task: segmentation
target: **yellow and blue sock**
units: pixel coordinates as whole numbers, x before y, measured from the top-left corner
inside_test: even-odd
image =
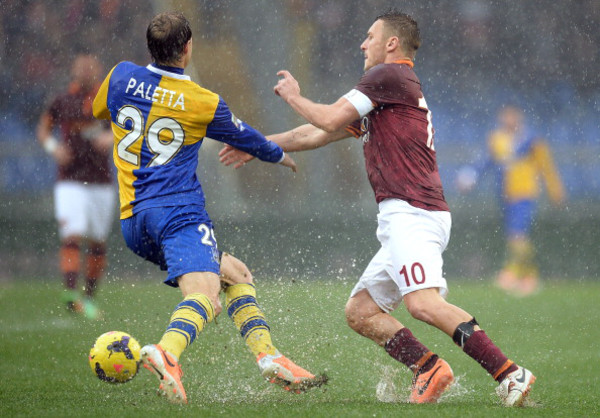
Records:
[[[256,291],[253,284],[242,283],[227,287],[225,291],[227,312],[240,332],[250,350],[251,350],[255,357],[262,353],[274,355],[277,351],[272,342],[270,333],[270,329],[266,321],[265,317],[256,300]]]
[[[535,260],[535,250],[530,240],[527,239],[509,240],[508,248],[509,256],[508,267],[520,278],[528,276],[537,276],[537,268]]]
[[[181,354],[195,339],[198,334],[203,330],[205,325],[214,319],[214,308],[209,298],[205,295],[201,293],[194,293],[189,295],[180,303],[176,307],[171,317],[170,322],[159,344],[163,349],[178,358]]]

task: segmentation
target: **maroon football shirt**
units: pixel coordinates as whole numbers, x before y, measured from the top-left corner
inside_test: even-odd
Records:
[[[436,155],[433,145],[433,129],[428,118],[429,112],[422,94],[420,82],[413,70],[411,61],[404,60],[393,63],[377,65],[366,72],[355,89],[367,96],[374,103],[374,109],[365,116],[348,127],[348,131],[362,140],[368,177],[375,194],[377,203],[389,198],[401,199],[416,207],[432,211],[449,211],[444,195],[436,160]]]
[[[58,167],[58,179],[92,183],[110,183],[112,175],[110,168],[110,156],[99,152],[92,146],[91,137],[97,135],[99,129],[107,127],[94,118],[92,112],[92,103],[97,90],[89,91],[82,91],[78,86],[72,85],[66,93],[56,98],[49,107],[49,114],[54,122],[60,129],[62,138],[61,142],[67,146],[71,153],[72,159],[68,164]]]

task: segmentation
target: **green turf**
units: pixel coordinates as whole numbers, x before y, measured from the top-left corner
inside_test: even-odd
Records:
[[[548,283],[540,294],[526,299],[517,299],[504,295],[487,283],[467,281],[451,282],[450,300],[472,313],[507,355],[533,370],[538,378],[531,396],[533,406],[510,411],[500,406],[493,392],[495,384],[482,368],[466,356],[445,335],[409,318],[402,308],[396,313],[426,345],[450,362],[458,382],[437,405],[412,405],[406,403],[411,375],[373,343],[355,334],[345,324],[343,307],[354,282],[337,280],[304,282],[268,281],[258,284],[260,302],[271,325],[274,339],[280,350],[297,362],[315,372],[326,372],[331,379],[327,388],[300,395],[289,394],[261,380],[254,361],[228,318],[224,315],[208,327],[182,359],[189,406],[173,406],[155,395],[157,380],[144,370],[131,382],[120,385],[107,384],[94,377],[88,365],[87,354],[96,337],[105,331],[118,330],[129,332],[143,344],[157,341],[179,296],[178,292],[156,282],[129,282],[114,280],[104,284],[99,295],[105,314],[104,321],[92,322],[67,314],[60,304],[60,284],[55,282],[29,281],[2,283],[0,289],[0,416],[216,416],[297,417],[429,416],[592,416],[600,414],[599,397],[600,358],[598,348],[600,334],[598,330],[600,283],[593,281],[562,282]],[[386,403],[378,399],[376,388],[387,382]],[[389,390],[391,383],[396,385],[396,391]]]

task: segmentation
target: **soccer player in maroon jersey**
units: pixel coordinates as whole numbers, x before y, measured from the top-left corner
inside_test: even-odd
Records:
[[[93,300],[98,284],[106,265],[106,240],[110,231],[115,208],[116,195],[112,180],[109,156],[112,149],[112,134],[107,123],[97,121],[92,115],[92,103],[98,89],[102,68],[100,62],[92,55],[80,54],[73,61],[71,72],[72,80],[67,91],[55,98],[41,115],[37,130],[37,136],[45,150],[56,162],[58,171],[54,192],[55,214],[59,227],[60,246],[59,262],[66,289],[64,297],[68,309],[74,312],[83,312],[89,319],[97,319],[99,312]],[[79,276],[83,273],[85,277],[85,297],[81,300],[77,286]],[[85,269],[83,267],[81,251],[87,245]],[[53,135],[56,128],[60,133],[60,140]]]
[[[383,347],[392,357],[408,366],[414,373],[410,403],[435,403],[455,379],[449,365],[425,346],[402,324],[390,314],[402,301],[412,316],[441,330],[490,373],[499,384],[497,392],[506,406],[521,406],[536,378],[532,373],[510,361],[489,338],[472,315],[446,301],[447,284],[442,275],[442,255],[450,235],[451,217],[444,195],[437,166],[431,115],[421,90],[420,82],[413,70],[415,54],[421,42],[417,23],[409,16],[394,9],[376,18],[361,46],[364,56],[365,73],[356,87],[331,105],[317,104],[302,96],[297,82],[288,71],[279,71],[281,78],[273,90],[309,123],[287,132],[268,137],[287,151],[299,151],[317,148],[352,135],[362,139],[367,173],[379,208],[377,236],[382,246],[367,267],[352,292],[346,306],[347,322],[352,329]],[[221,161],[239,167],[251,159],[237,150],[227,147],[221,151]]]

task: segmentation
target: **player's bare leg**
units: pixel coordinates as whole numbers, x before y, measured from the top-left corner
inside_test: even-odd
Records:
[[[373,300],[367,290],[364,289],[349,299],[346,306],[346,316],[349,326],[361,335],[365,336],[384,348],[389,355],[409,367],[413,372],[413,378],[411,395],[409,401],[413,403],[435,403],[454,380],[452,371],[449,365],[426,347],[405,327],[395,318],[382,310]]]
[[[536,378],[530,371],[517,365],[506,357],[479,326],[475,318],[460,308],[447,302],[440,295],[437,288],[416,290],[404,296],[405,305],[413,317],[436,327],[452,337],[454,342],[462,348],[464,352],[475,360],[500,384],[497,391],[505,406],[521,406],[528,395]]]
[[[60,270],[63,277],[65,289],[63,295],[63,301],[70,312],[79,313],[83,313],[83,304],[77,286],[81,265],[80,255],[81,247],[81,237],[72,235],[62,239],[59,254],[59,260]]]
[[[84,314],[89,319],[98,319],[102,317],[102,313],[95,304],[95,295],[106,265],[106,244],[102,241],[90,240],[87,245],[87,249],[85,275],[85,297],[83,301]]]
[[[221,258],[221,270],[220,279],[227,285],[235,285],[241,283],[253,283],[253,277],[247,266],[240,260],[228,253],[223,252]]]
[[[404,325],[391,315],[382,311],[380,307],[374,302],[367,290],[362,290],[348,300],[345,311],[347,322],[350,327],[359,334],[372,340],[377,344],[383,347]]]
[[[410,314],[416,319],[427,323],[439,329],[451,337],[459,324],[471,320],[473,316],[460,308],[447,302],[440,294],[438,288],[431,288],[419,290],[406,294],[403,299],[405,305]],[[480,329],[477,325],[476,330]]]
[[[262,375],[266,380],[294,393],[299,393],[326,383],[327,379],[325,376],[317,376],[298,366],[279,352],[272,343],[269,326],[263,313],[256,302],[256,292],[253,282],[252,275],[246,265],[238,259],[224,252],[221,259],[221,279],[224,284],[228,314],[240,332],[247,345],[255,356]]]

